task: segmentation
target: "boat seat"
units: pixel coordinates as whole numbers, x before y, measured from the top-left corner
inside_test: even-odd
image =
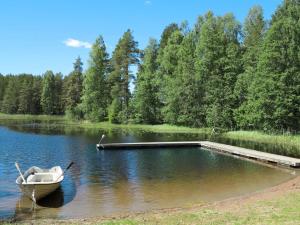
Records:
[[[29,175],[27,179],[27,183],[45,182],[52,182],[54,181],[53,174],[51,173],[37,173]]]

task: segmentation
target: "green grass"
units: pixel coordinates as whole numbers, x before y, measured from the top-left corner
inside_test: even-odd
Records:
[[[296,135],[284,134],[280,135],[276,134],[266,134],[262,132],[256,131],[231,131],[224,134],[222,135],[225,137],[232,139],[238,140],[253,141],[259,143],[272,144],[276,145],[280,145],[284,147],[294,147],[299,149],[300,151],[300,135]]]
[[[12,120],[29,121],[37,120],[42,121],[66,121],[65,117],[64,116],[46,115],[37,115],[19,114],[12,114],[14,115],[0,113],[0,120]]]
[[[112,124],[108,122],[102,122],[94,123],[87,121],[75,121],[69,120],[64,116],[60,116],[38,115],[25,115],[15,114],[17,115],[0,114],[0,121],[22,121],[26,122],[31,121],[39,121],[51,123],[60,125],[77,127],[81,128],[102,129],[111,129],[115,128],[126,129],[138,129],[151,132],[164,133],[191,133],[195,134],[200,133],[211,133],[211,129],[207,128],[193,128],[177,126],[167,125],[169,124],[155,125],[133,124]]]

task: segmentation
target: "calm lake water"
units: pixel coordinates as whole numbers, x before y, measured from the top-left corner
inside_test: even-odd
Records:
[[[97,151],[95,146],[103,132],[107,136],[105,142],[167,141],[192,140],[202,140],[208,138],[204,135],[164,134],[157,134],[145,132],[138,130],[123,130],[119,129],[105,130],[86,130],[63,127],[44,126],[42,129],[38,124],[11,125],[0,126],[0,218],[14,218],[18,219],[39,218],[70,218],[89,217],[155,209],[186,206],[222,199],[259,190],[275,185],[292,178],[295,174],[295,170],[276,168],[251,162],[199,148],[162,149]],[[23,171],[33,165],[46,168],[58,165],[66,167],[71,160],[75,163],[66,175],[60,189],[38,203],[37,208],[33,211],[31,201],[21,195],[15,181],[18,174],[14,166],[14,161],[18,161]],[[250,145],[246,142],[241,145]]]

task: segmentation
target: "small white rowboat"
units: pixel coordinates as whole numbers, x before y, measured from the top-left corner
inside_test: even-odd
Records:
[[[19,186],[24,195],[30,198],[35,202],[40,199],[46,196],[56,190],[60,185],[64,178],[64,173],[60,166],[56,166],[51,168],[52,169],[42,169],[38,167],[34,166],[30,168],[22,175],[20,172],[20,176],[16,179],[16,182]]]

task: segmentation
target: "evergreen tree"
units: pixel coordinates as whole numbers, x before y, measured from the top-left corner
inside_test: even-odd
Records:
[[[22,82],[20,87],[18,99],[19,101],[18,109],[18,113],[25,114],[29,114],[31,110],[33,97],[32,86],[33,88],[33,76],[31,75],[25,75]],[[20,78],[19,76],[18,78]]]
[[[139,61],[138,58],[139,51],[137,48],[137,42],[134,41],[131,30],[127,30],[119,41],[113,53],[111,62],[112,70],[109,76],[109,80],[111,89],[111,103],[109,107],[109,121],[115,123],[124,123],[128,122],[129,116],[129,102],[131,94],[129,90],[129,85],[133,77],[132,71],[129,69],[133,65],[137,65]]]
[[[5,90],[2,105],[2,112],[10,114],[14,114],[17,113],[18,109],[19,101],[18,97],[19,93],[19,83],[17,77],[11,76],[9,76],[8,79],[8,84]]]
[[[99,36],[96,40],[92,47],[90,55],[89,66],[84,76],[83,85],[83,90],[80,107],[83,112],[86,119],[93,121],[103,121],[107,114],[107,107],[109,98],[108,93],[107,79],[108,67],[108,56],[104,42],[102,36]],[[75,66],[79,69],[79,67]]]
[[[166,27],[162,33],[160,41],[160,46],[159,46],[162,51],[167,44],[169,39],[173,33],[173,32],[178,31],[179,31],[179,28],[177,24],[176,23],[172,23],[170,24]]]
[[[137,77],[133,102],[135,110],[135,120],[141,123],[151,124],[160,123],[161,121],[160,110],[161,106],[158,94],[159,88],[156,73],[158,65],[157,64],[158,44],[155,39],[150,39],[149,43],[145,50],[144,49],[144,54],[141,65],[138,72]]]
[[[40,76],[36,76],[35,78],[34,76],[33,83],[31,88],[32,94],[32,98],[31,102],[30,109],[29,113],[32,114],[41,114],[42,112],[41,102],[42,84],[43,80]]]
[[[5,91],[7,84],[6,77],[1,74],[0,75],[0,111],[2,108],[2,102],[4,97]]]
[[[63,100],[63,77],[62,73],[59,73],[55,74],[55,79],[54,88],[53,93],[54,91],[54,107],[55,113],[56,115],[60,115],[64,114],[65,110],[65,103]]]
[[[66,99],[65,97],[66,105],[66,109],[69,110],[73,110],[81,101],[82,85],[83,79],[82,70],[83,72],[82,66],[83,64],[80,57],[78,57],[75,62],[73,71],[69,74],[67,81],[65,82],[67,86],[66,89]]]
[[[244,128],[249,128],[249,124],[244,114],[247,104],[248,90],[255,77],[257,67],[258,59],[262,46],[263,39],[266,29],[266,22],[264,21],[262,8],[260,6],[256,6],[251,8],[246,19],[244,23],[243,33],[244,37],[243,46],[244,50],[243,57],[243,68],[244,72],[239,75],[236,83],[235,90],[235,94],[237,99],[237,103],[239,107],[235,111],[235,118],[239,127]]]
[[[55,114],[56,112],[56,104],[58,103],[54,102],[57,100],[55,95],[57,90],[55,90],[55,85],[56,87],[55,80],[55,76],[52,71],[48,71],[44,74],[43,79],[43,85],[41,99],[41,103],[42,109],[44,114],[51,115]]]
[[[237,23],[232,14],[228,14],[223,17],[214,17],[212,12],[209,12],[205,17],[200,33],[199,41],[197,45],[197,50],[196,54],[197,58],[196,67],[196,72],[199,79],[200,87],[204,93],[204,102],[203,106],[205,110],[206,120],[206,124],[210,127],[233,128],[235,124],[233,120],[233,109],[236,107],[234,103],[234,95],[233,91],[238,74],[241,73],[241,53],[239,41],[240,29],[240,25]]]
[[[180,125],[196,127],[201,127],[205,122],[205,117],[202,106],[203,100],[203,94],[200,83],[195,71],[196,52],[195,51],[196,47],[197,35],[195,31],[194,31],[187,34],[184,38],[180,46],[178,53],[178,65],[175,78],[176,78],[175,86],[173,87],[174,97],[173,101],[179,105],[178,112],[173,112],[175,116],[176,120],[176,124]]]
[[[180,81],[177,76],[176,72],[178,65],[179,56],[178,55],[181,43],[183,39],[182,33],[178,30],[174,31],[168,41],[168,42],[163,51],[160,67],[160,72],[162,75],[161,79],[162,85],[160,90],[161,100],[164,103],[163,112],[164,121],[171,124],[176,124],[178,114],[180,106],[180,103],[178,102],[178,98],[180,94],[178,91],[178,87]]]
[[[300,14],[300,2],[296,0],[285,0],[281,6],[277,10],[272,18],[271,25],[267,33],[263,44],[263,48],[260,55],[255,79],[252,83],[249,89],[249,95],[247,104],[244,110],[245,120],[256,128],[267,130],[299,130],[300,122],[300,53],[300,26],[299,22]]]

